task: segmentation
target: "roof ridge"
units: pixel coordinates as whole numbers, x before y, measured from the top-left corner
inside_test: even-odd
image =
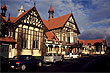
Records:
[[[62,17],[66,16],[70,14],[71,15],[73,13],[69,13],[69,14],[64,15],[54,18],[50,19],[50,20]]]

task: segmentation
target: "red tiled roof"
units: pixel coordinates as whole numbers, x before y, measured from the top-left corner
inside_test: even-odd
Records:
[[[13,24],[16,19],[16,17],[11,17],[10,15],[10,20]]]
[[[0,37],[0,41],[5,42],[17,42],[11,37]]]
[[[49,11],[55,11],[52,9],[52,5],[50,5],[50,7]]]
[[[6,17],[2,16],[3,20],[5,20],[7,23],[7,21]]]
[[[79,43],[83,43],[85,46],[85,44],[88,45],[88,43],[91,43],[91,45],[94,45],[94,43],[103,43],[104,42],[105,44],[105,40],[103,39],[97,39],[95,40],[79,40]]]
[[[79,43],[85,43],[85,41],[84,40],[80,40],[79,38]]]
[[[6,7],[6,11],[7,9],[7,8],[5,4],[0,8],[2,9]]]
[[[45,33],[47,38],[48,38],[48,40],[52,41],[53,38],[55,38],[55,41],[59,41],[56,35],[52,32],[47,32]]]
[[[47,21],[43,19],[42,19],[45,25],[48,29],[49,30],[57,28],[63,27],[65,23],[66,23],[68,19],[72,14],[73,13],[68,14],[57,18],[53,18],[48,21]]]

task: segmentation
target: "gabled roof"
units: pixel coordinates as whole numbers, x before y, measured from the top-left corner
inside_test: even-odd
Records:
[[[83,40],[79,40],[81,39],[77,40],[80,42],[78,43],[85,43],[85,41]]]
[[[59,17],[55,18],[53,18],[47,21],[43,19],[42,19],[45,25],[48,29],[49,30],[62,27],[64,26],[68,19],[72,14],[72,13]]]
[[[48,40],[51,41],[54,39],[56,39],[54,40],[58,42],[59,41],[56,35],[52,32],[46,32],[45,34]]]
[[[13,24],[16,19],[16,17],[14,17],[10,16],[10,20]]]
[[[89,42],[90,44],[93,45],[96,43],[102,43],[106,44],[104,39],[97,39],[95,40],[79,40],[79,43],[83,43],[85,45],[86,44],[87,46]]]

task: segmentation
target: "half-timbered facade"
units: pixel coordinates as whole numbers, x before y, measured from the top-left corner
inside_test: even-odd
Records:
[[[75,21],[74,17],[72,13],[59,17],[55,18],[53,18],[53,14],[54,12],[52,8],[52,6],[51,4],[49,11],[48,10],[49,16],[48,22],[47,20],[43,20],[43,21],[45,25],[48,29],[48,33],[49,32],[55,33],[53,34],[57,37],[58,41],[55,42],[57,43],[53,43],[49,44],[50,41],[53,42],[51,41],[55,41],[55,38],[54,38],[51,40],[48,39],[50,37],[47,37],[47,38],[48,41],[46,41],[46,44],[48,48],[48,52],[54,52],[61,53],[65,54],[66,51],[72,52],[74,52],[72,50],[74,49],[72,48],[77,48],[76,44],[78,44],[78,34],[80,34],[79,30]],[[54,50],[49,50],[50,47]],[[50,44],[51,45],[53,46],[51,47]]]
[[[7,21],[4,25],[6,26],[7,24],[8,26],[7,34],[4,34],[8,36],[4,36],[4,38],[6,37],[10,37],[14,39],[16,43],[17,44],[14,44],[12,48],[10,50],[10,55],[8,51],[8,57],[11,58],[16,55],[26,55],[41,56],[43,53],[43,49],[44,41],[43,43],[44,39],[43,41],[44,31],[44,26],[41,18],[35,6],[34,6],[28,10],[21,13],[19,8],[19,12],[20,12],[17,17],[11,17],[9,13],[9,16]],[[22,6],[21,8],[23,8]],[[2,16],[3,18],[3,15]]]

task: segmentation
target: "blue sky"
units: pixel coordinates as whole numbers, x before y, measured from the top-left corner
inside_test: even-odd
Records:
[[[18,9],[19,9],[21,4],[23,4],[25,10],[27,10],[33,7],[35,1],[36,3],[36,7],[39,13],[42,18],[47,20],[48,18],[48,12],[50,4],[52,3],[53,8],[55,13],[54,12],[54,17],[58,17],[72,12],[74,16],[78,26],[81,33],[79,36],[79,39],[85,39],[83,40],[90,39],[103,39],[107,37],[108,35],[110,38],[110,0],[2,0],[2,3],[1,1],[0,6],[4,4],[6,4],[8,8],[7,14],[9,13],[12,15],[10,16],[16,17],[18,13]],[[110,39],[109,40],[110,42]]]

